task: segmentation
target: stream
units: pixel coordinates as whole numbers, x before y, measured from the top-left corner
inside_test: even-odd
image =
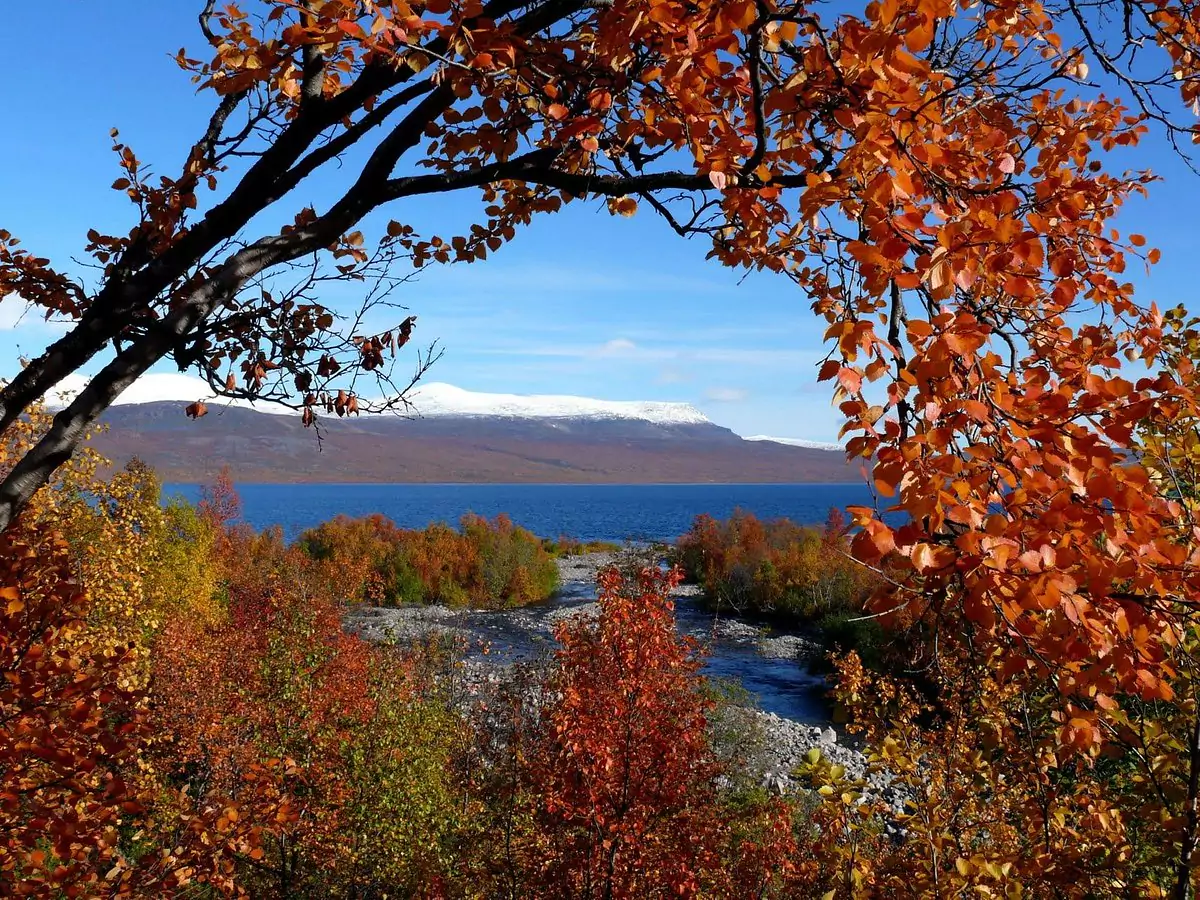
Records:
[[[615,561],[612,553],[590,553],[559,560],[561,588],[549,601],[517,609],[491,611],[428,606],[356,609],[347,619],[347,628],[370,640],[409,639],[437,633],[464,639],[469,659],[499,665],[542,658],[554,651],[553,628],[568,616],[596,610],[596,570]],[[712,678],[735,681],[751,694],[761,711],[792,722],[824,726],[831,720],[825,678],[810,671],[805,658],[821,651],[804,634],[775,631],[736,618],[718,617],[705,608],[698,586],[682,584],[674,593],[678,631],[696,638],[705,649],[704,673]]]

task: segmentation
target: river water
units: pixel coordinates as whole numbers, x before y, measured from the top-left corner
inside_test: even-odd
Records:
[[[543,658],[554,651],[554,627],[567,616],[594,613],[596,597],[594,574],[598,567],[612,560],[608,554],[590,554],[562,561],[563,588],[548,602],[512,610],[452,610],[441,607],[369,608],[352,613],[346,624],[367,638],[409,637],[436,632],[464,639],[469,658],[479,663],[499,666]],[[812,652],[813,644],[801,634],[773,632],[747,622],[716,616],[705,607],[695,587],[684,585],[675,594],[678,631],[696,638],[704,649],[704,675],[737,682],[754,697],[760,709],[797,722],[818,725],[828,724],[830,714],[825,677],[811,672],[806,661],[797,653]]]

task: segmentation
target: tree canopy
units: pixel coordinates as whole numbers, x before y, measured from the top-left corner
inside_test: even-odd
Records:
[[[870,615],[923,636],[919,685],[875,678],[852,656],[840,664],[842,696],[866,730],[878,764],[910,788],[907,840],[890,844],[871,831],[858,787],[814,759],[825,831],[811,885],[890,896],[1031,890],[1029,896],[1192,896],[1200,829],[1200,726],[1195,612],[1200,596],[1198,325],[1183,308],[1162,310],[1135,297],[1128,271],[1159,261],[1145,236],[1117,229],[1126,200],[1154,188],[1152,172],[1119,170],[1147,140],[1164,143],[1190,161],[1200,100],[1200,5],[1186,0],[878,0],[853,11],[771,0],[248,0],[223,6],[197,0],[198,38],[176,57],[212,113],[179,163],[148,164],[114,134],[116,190],[131,201],[128,231],[84,236],[91,275],[56,266],[0,230],[0,298],[69,322],[69,329],[0,388],[0,527],[5,530],[8,617],[71,617],[84,600],[68,579],[67,549],[33,526],[73,534],[84,577],[106,602],[144,594],[165,611],[193,563],[137,470],[99,495],[88,487],[30,504],[121,391],[163,359],[200,372],[219,396],[288,403],[305,419],[398,407],[434,352],[411,352],[416,316],[395,307],[402,282],[425,265],[485,260],[535,217],[578,199],[603,203],[615,215],[656,214],[681,236],[708,240],[716,264],[778,273],[829,323],[819,371],[840,405],[848,454],[869,463],[878,503],[852,508],[850,553],[874,572]],[[647,572],[632,600],[610,579],[599,637],[564,628],[564,700],[549,711],[561,743],[533,743],[532,764],[552,773],[543,802],[503,834],[538,823],[559,843],[563,871],[590,872],[598,866],[592,820],[607,814],[607,786],[576,789],[597,748],[633,771],[588,697],[664,685],[691,744],[647,735],[677,770],[700,773],[686,797],[651,791],[644,821],[710,797],[687,647],[672,644],[667,583]],[[320,604],[321,630],[295,587],[333,594],[278,537],[230,533],[216,517],[187,526],[237,561],[222,577],[240,581],[233,624],[219,622],[227,654],[212,654],[202,627],[177,630],[176,675],[159,682],[218,710],[256,671],[264,701],[246,704],[266,742],[298,688],[322,696],[295,660],[319,652],[369,670],[374,658],[342,633],[335,601]],[[92,805],[78,859],[106,862],[117,853],[116,808],[131,792],[114,778],[144,721],[139,682],[109,684],[141,649],[109,640],[123,619],[106,608],[91,643],[62,650],[88,659],[79,691],[87,739],[61,741],[64,763],[103,750],[107,765],[61,795]],[[296,749],[325,753],[311,776],[339,815],[359,815],[337,779],[341,711],[329,706],[312,717],[316,745],[295,734],[246,785],[230,776],[228,788],[287,842],[323,848],[336,817],[313,831],[292,800]],[[188,826],[205,838],[194,866],[216,885],[241,857],[260,863],[260,826],[206,798]],[[481,197],[480,217],[459,235],[417,234],[405,201],[452,191]],[[66,683],[57,656],[7,695],[33,731],[64,717],[39,686]],[[98,865],[51,868],[31,810],[8,835],[26,871],[50,869],[47,882],[98,878]],[[609,677],[636,644],[617,625],[669,647],[629,685]],[[97,374],[48,422],[37,402],[84,366]],[[54,647],[77,627],[21,623],[9,668],[27,667],[23,634]],[[121,547],[154,547],[163,572],[152,578],[116,559]],[[362,307],[353,313],[322,300],[331,281],[361,285]],[[299,200],[307,180],[325,172],[339,195],[318,209]],[[775,849],[785,828],[772,811],[754,841]],[[414,772],[443,770],[444,749],[413,757]],[[38,791],[58,776],[39,761],[25,780]],[[727,837],[714,832],[687,851],[712,855]],[[361,705],[384,724],[404,710]],[[700,890],[682,869],[672,883]],[[26,507],[30,528],[9,528]]]
[[[962,458],[952,415],[1005,431],[1020,411],[1005,406],[1056,392],[1066,422],[1093,393],[1083,382],[1125,349],[1154,361],[1155,313],[1138,308],[1118,275],[1133,257],[1157,258],[1135,234],[1122,241],[1106,224],[1127,196],[1144,188],[1151,176],[1108,173],[1102,151],[1136,144],[1150,128],[1184,150],[1194,134],[1186,105],[1196,102],[1196,11],[1192,3],[877,2],[833,17],[810,3],[559,0],[538,3],[362,0],[265,0],[220,6],[198,4],[198,40],[176,57],[212,114],[177,168],[146,163],[114,133],[118,190],[132,203],[129,232],[85,235],[96,268],[88,278],[57,267],[0,230],[0,297],[70,321],[71,327],[0,389],[0,429],[5,429],[66,376],[100,356],[100,370],[0,484],[0,524],[5,524],[74,449],[85,430],[132,381],[164,358],[200,372],[220,395],[291,403],[305,419],[402,404],[410,377],[394,378],[391,357],[411,340],[416,316],[396,314],[393,328],[369,328],[412,266],[485,259],[536,214],[553,212],[570,198],[600,197],[620,216],[648,206],[682,235],[703,235],[721,264],[768,269],[793,278],[830,321],[831,358],[820,373],[845,393],[853,454],[874,455],[883,441],[900,455],[879,454],[883,483],[899,483],[906,445],[919,433],[952,434],[946,444],[922,445],[921,459]],[[481,217],[460,235],[419,235],[405,220],[405,199],[465,189],[483,197]],[[297,199],[307,178],[335,166],[341,196],[318,210]],[[355,314],[322,303],[322,286],[337,279],[362,282],[363,308]],[[1111,313],[1096,332],[1063,333],[1064,323],[1079,309]],[[863,399],[863,380],[883,384],[882,405]],[[377,209],[392,219],[375,234],[362,223]],[[1146,395],[1132,387],[1119,404],[1136,412]],[[983,394],[1008,383],[994,410]],[[1116,424],[1104,439],[1121,443],[1124,426]],[[977,452],[968,462],[995,471]]]

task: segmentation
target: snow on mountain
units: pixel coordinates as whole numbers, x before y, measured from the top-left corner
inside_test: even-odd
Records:
[[[839,451],[843,449],[839,444],[835,443],[814,441],[810,439],[777,437],[762,435],[744,437],[745,441],[769,442],[798,447],[831,451]]]
[[[443,383],[428,383],[418,387],[410,399],[421,416],[496,416],[512,418],[577,418],[642,420],[662,424],[705,424],[710,421],[702,412],[687,403],[658,401],[614,401],[564,395],[523,395],[473,392]]]
[[[473,392],[449,384],[433,382],[420,385],[410,398],[418,415],[429,417],[475,417],[625,419],[672,425],[705,424],[710,422],[703,413],[688,403],[657,401],[615,401],[563,395],[525,395]],[[140,378],[117,398],[115,406],[169,401],[185,403],[201,400],[253,409],[263,412],[295,415],[294,411],[272,404],[243,401],[215,400],[208,384],[198,377],[180,373],[151,373]],[[47,398],[51,407],[64,407],[86,384],[87,378],[71,374]]]
[[[141,377],[118,396],[113,405],[133,405],[160,402],[190,403],[198,400],[251,409],[262,412],[295,415],[295,411],[276,404],[241,400],[216,399],[209,385],[199,377],[182,373],[150,373]],[[65,406],[86,386],[88,378],[72,373],[62,380],[57,387],[47,394],[47,403],[52,409]]]

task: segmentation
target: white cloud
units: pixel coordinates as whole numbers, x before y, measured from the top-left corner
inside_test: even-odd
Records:
[[[596,351],[596,355],[601,357],[622,356],[633,354],[638,350],[638,346],[632,341],[624,338],[618,338],[609,341],[604,344]]]
[[[677,369],[667,368],[661,371],[656,379],[656,383],[662,385],[669,385],[685,383],[691,380],[690,375]]]
[[[726,387],[709,388],[705,393],[705,398],[710,401],[724,403],[734,403],[746,400],[748,396],[748,392],[742,389]]]

